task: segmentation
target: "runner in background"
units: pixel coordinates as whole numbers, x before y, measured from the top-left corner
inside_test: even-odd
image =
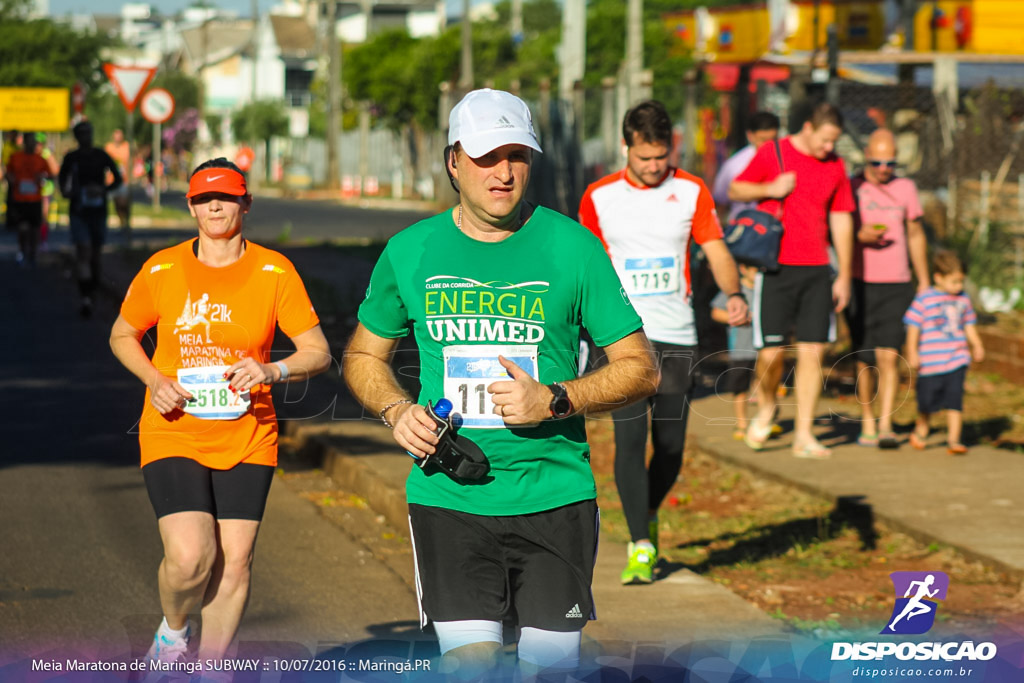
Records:
[[[252,554],[277,460],[278,427],[271,397],[271,384],[304,380],[325,370],[330,361],[329,349],[303,284],[293,265],[282,255],[243,238],[243,218],[253,204],[242,173],[224,158],[201,164],[192,175],[187,196],[190,213],[196,220],[199,237],[156,253],[145,264],[131,284],[110,336],[114,355],[146,386],[146,399],[139,424],[142,473],[158,522],[165,553],[157,574],[163,618],[146,658],[170,664],[188,655],[191,631],[188,615],[199,609],[202,617],[202,634],[198,649],[198,661],[228,657],[249,596]],[[271,363],[271,346],[277,326],[293,341],[296,351]],[[151,328],[156,328],[156,349],[150,360],[140,341]]]
[[[21,148],[21,134],[16,130],[5,131],[3,138],[2,153],[0,153],[0,172],[6,180],[6,170],[10,157]],[[12,200],[11,195],[12,186],[5,182],[6,188],[4,200],[5,227],[11,231],[16,231],[16,227],[11,221],[11,216],[9,210],[10,204]]]
[[[8,206],[9,223],[17,230],[20,251],[19,260],[25,265],[32,267],[36,264],[36,256],[43,219],[43,186],[46,180],[51,177],[50,165],[38,154],[36,134],[28,132],[23,135],[23,149],[13,153],[6,164],[6,178],[11,191],[11,201]]]
[[[69,199],[69,219],[71,239],[76,249],[77,271],[81,301],[80,314],[85,318],[92,314],[94,293],[99,284],[101,275],[102,251],[107,235],[108,192],[118,189],[123,180],[115,163],[106,152],[93,146],[93,126],[87,121],[83,121],[74,126],[73,133],[80,147],[66,154],[60,168],[58,185],[64,197]],[[113,180],[107,185],[108,171]]]
[[[41,225],[39,249],[45,252],[48,248],[48,238],[51,225],[55,223],[57,214],[56,204],[53,200],[55,192],[55,180],[59,173],[59,165],[53,152],[47,145],[47,135],[38,132],[37,137],[40,155],[47,163],[50,176],[43,182],[42,191],[42,221]]]
[[[728,321],[732,326],[747,323],[747,300],[740,288],[737,267],[723,240],[712,197],[702,180],[668,164],[672,145],[672,123],[662,103],[652,100],[640,103],[628,111],[621,126],[627,151],[626,168],[589,185],[581,201],[578,220],[601,240],[635,309],[642,317],[646,334],[653,342],[660,359],[661,380],[655,396],[612,411],[616,444],[615,479],[631,536],[626,567],[620,577],[624,584],[651,583],[657,558],[658,508],[676,481],[682,464],[693,367],[696,363],[698,337],[691,304],[690,245],[695,242],[704,253],[715,280],[727,297]],[[648,435],[648,415],[650,415],[653,452],[649,465],[645,465]]]
[[[105,146],[105,151],[115,162],[124,181],[118,188],[110,192],[120,224],[123,230],[130,230],[131,205],[130,186],[127,180],[130,176],[128,174],[131,169],[130,158],[130,144],[125,138],[122,130],[116,128],[112,134],[111,139]]]

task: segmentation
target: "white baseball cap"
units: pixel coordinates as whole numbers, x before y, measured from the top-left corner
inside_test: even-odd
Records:
[[[542,153],[535,133],[529,108],[521,99],[505,91],[486,89],[479,89],[469,93],[452,109],[449,119],[448,143],[453,146],[457,141],[471,158],[479,158],[499,147],[510,144],[521,144]]]

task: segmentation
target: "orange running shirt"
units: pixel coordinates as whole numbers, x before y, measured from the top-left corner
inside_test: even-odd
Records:
[[[121,316],[133,327],[141,331],[157,326],[157,345],[151,362],[166,376],[176,380],[178,369],[232,364],[248,355],[267,363],[277,324],[288,337],[294,337],[320,324],[302,281],[289,260],[282,255],[248,241],[241,259],[226,267],[216,268],[203,265],[193,253],[193,239],[157,253],[148,260],[132,282],[121,308]],[[212,469],[228,469],[241,462],[274,466],[277,462],[277,423],[269,386],[262,385],[252,388],[250,410],[236,420],[201,419],[178,410],[162,416],[152,405],[148,388],[139,427],[142,465],[167,457],[188,457]]]
[[[8,172],[11,177],[12,200],[19,202],[40,202],[42,198],[42,190],[43,180],[50,174],[49,165],[40,154],[18,151],[13,154],[8,163]]]

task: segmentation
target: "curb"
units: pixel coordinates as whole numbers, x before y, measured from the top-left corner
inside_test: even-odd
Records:
[[[381,458],[374,455],[374,465],[370,466],[366,457],[354,454],[332,442],[329,425],[301,425],[291,422],[282,422],[281,433],[291,441],[289,449],[294,453],[293,458],[305,461],[311,461],[328,476],[344,488],[366,499],[373,510],[382,515],[393,528],[401,530],[408,526],[408,509],[404,489],[394,487],[389,478],[381,474]],[[377,452],[396,448],[384,426],[352,421],[352,428],[345,438],[349,442],[355,437]],[[388,470],[393,472],[398,469],[394,460],[390,459]]]
[[[939,543],[952,548],[969,560],[981,563],[1018,580],[1024,580],[1024,570],[1007,564],[1001,560],[958,543],[939,538],[925,530],[920,529],[897,518],[878,511],[876,507],[869,502],[861,502],[846,500],[844,496],[838,496],[824,488],[793,480],[768,468],[761,467],[706,444],[702,438],[695,435],[689,435],[696,447],[704,454],[762,478],[794,488],[834,503],[837,510],[849,513],[852,518],[857,516],[857,510],[869,510],[871,519],[881,522],[893,530],[906,535],[923,544]]]

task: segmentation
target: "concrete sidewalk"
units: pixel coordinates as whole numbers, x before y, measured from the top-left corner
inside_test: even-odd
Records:
[[[937,542],[949,545],[966,555],[1019,577],[1024,577],[1024,455],[986,445],[973,445],[966,456],[948,456],[941,434],[932,434],[926,451],[916,451],[906,443],[907,432],[899,433],[900,448],[894,451],[857,446],[856,404],[824,399],[819,406],[819,437],[834,450],[831,458],[819,461],[796,458],[791,453],[792,435],[787,432],[757,453],[732,437],[734,421],[730,399],[711,396],[693,402],[688,432],[702,450],[728,462],[832,500],[854,502],[875,519],[927,543]],[[790,426],[796,410],[792,396],[781,400],[780,413],[783,427]]]

